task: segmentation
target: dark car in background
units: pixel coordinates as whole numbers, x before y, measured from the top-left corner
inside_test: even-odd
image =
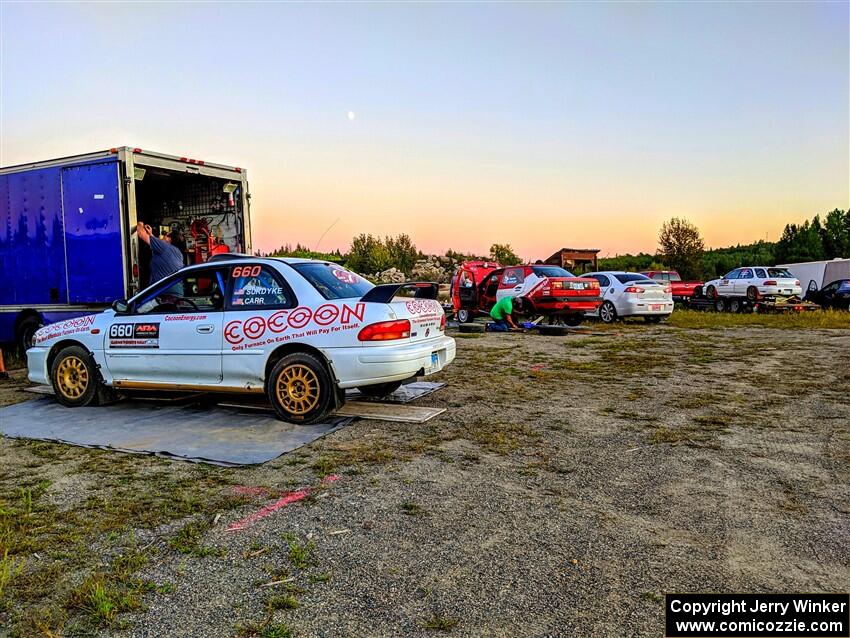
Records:
[[[850,310],[850,279],[840,279],[832,282],[815,291],[809,291],[807,295],[807,300],[815,303],[825,308],[830,308],[846,310]]]

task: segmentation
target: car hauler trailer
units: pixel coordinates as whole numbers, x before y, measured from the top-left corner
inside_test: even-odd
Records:
[[[108,306],[115,299],[128,298],[149,284],[151,248],[139,240],[135,228],[138,221],[151,225],[156,235],[176,230],[183,239],[178,242],[187,265],[206,261],[210,256],[223,252],[252,252],[247,173],[244,169],[126,147],[119,148],[0,169],[0,342],[15,342],[25,350],[39,326],[80,316]]]

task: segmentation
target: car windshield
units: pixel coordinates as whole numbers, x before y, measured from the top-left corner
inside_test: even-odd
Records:
[[[554,266],[533,266],[532,271],[537,275],[541,277],[574,277],[574,275],[568,271],[560,267]]]
[[[681,279],[680,275],[676,272],[673,272],[669,273],[669,280],[672,281],[681,281]]]
[[[370,282],[356,274],[336,264],[311,262],[291,263],[293,268],[309,282],[327,299],[360,298],[374,287]]]
[[[636,281],[640,281],[641,285],[646,284],[658,285],[657,282],[649,278],[644,275],[633,273],[626,273],[622,274],[615,274],[616,279],[622,283],[627,283]]]
[[[787,269],[783,268],[767,268],[768,277],[787,278],[795,278]]]

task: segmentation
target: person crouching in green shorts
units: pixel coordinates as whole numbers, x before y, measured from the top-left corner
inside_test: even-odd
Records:
[[[510,330],[519,330],[512,316],[514,312],[521,313],[524,307],[524,299],[520,297],[517,298],[505,297],[496,302],[490,312],[493,323],[488,324],[488,330],[495,332],[506,332]]]

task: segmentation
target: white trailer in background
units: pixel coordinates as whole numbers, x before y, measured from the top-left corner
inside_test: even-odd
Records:
[[[825,285],[837,280],[850,278],[850,259],[837,258],[833,260],[786,264],[780,264],[776,266],[786,268],[800,281],[804,296],[821,289]]]

